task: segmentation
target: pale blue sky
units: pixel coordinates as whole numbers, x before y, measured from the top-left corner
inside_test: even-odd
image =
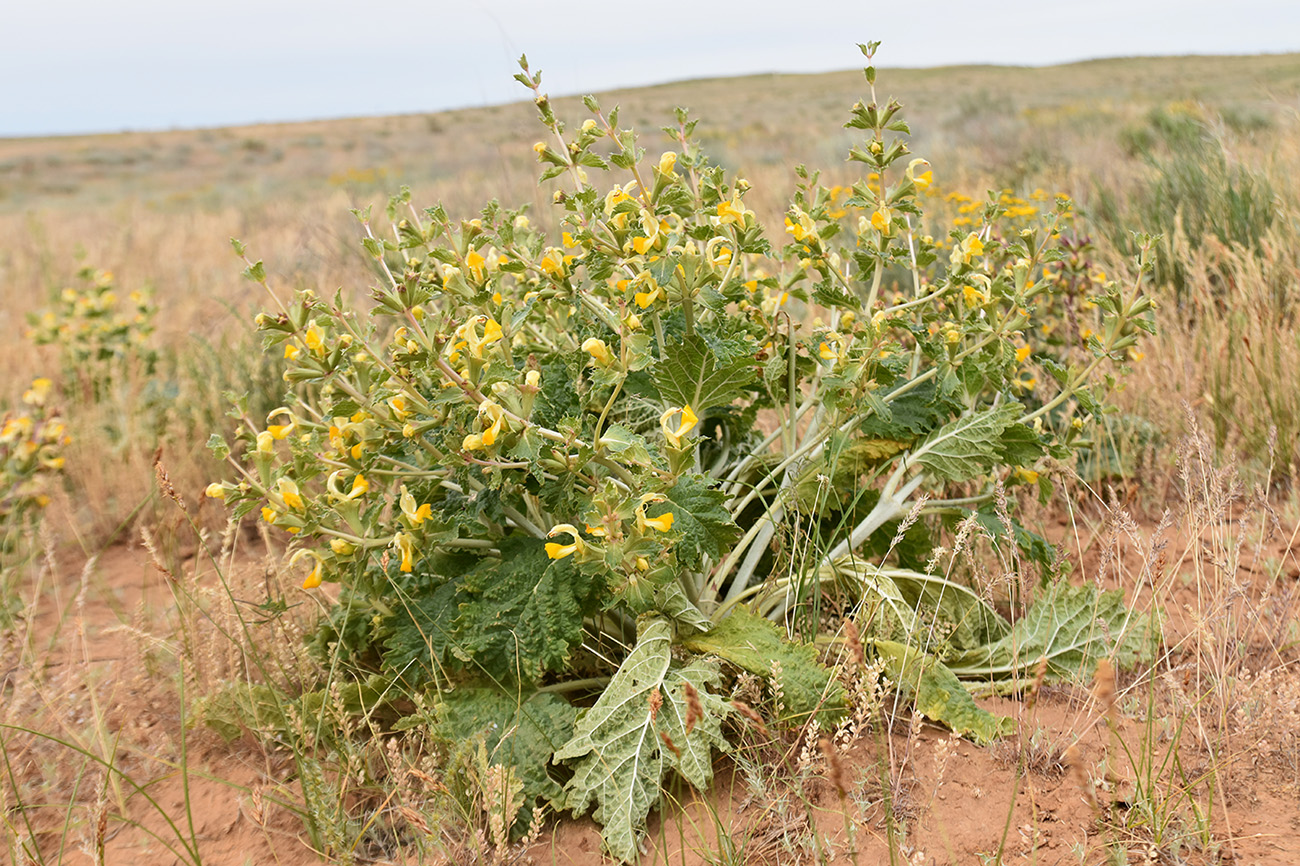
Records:
[[[1084,0],[930,1],[894,0],[802,0],[780,4],[754,0],[662,2],[484,0],[387,0],[373,3],[305,0],[8,0],[0,21],[0,136],[186,127],[424,111],[506,102],[522,98],[522,88],[510,79],[520,52],[545,73],[543,85],[555,95],[698,77],[766,72],[807,72],[851,68],[862,63],[855,42],[883,39],[881,66],[927,66],[966,63],[1050,64],[1101,56],[1300,51],[1300,3],[1295,0]]]

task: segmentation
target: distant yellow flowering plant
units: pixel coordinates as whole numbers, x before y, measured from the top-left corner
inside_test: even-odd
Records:
[[[28,337],[37,345],[53,345],[59,348],[64,371],[63,380],[65,388],[75,383],[83,389],[83,395],[97,400],[110,382],[122,375],[121,364],[140,363],[145,374],[152,372],[157,356],[149,341],[155,327],[156,306],[148,293],[136,289],[123,294],[112,272],[86,267],[77,272],[78,284],[62,288],[53,306],[29,315]]]
[[[787,653],[778,631],[816,631],[823,596],[844,593],[854,606],[928,597],[926,559],[957,519],[970,516],[1050,570],[1050,548],[994,506],[1003,487],[1028,484],[1050,493],[1050,475],[1035,468],[1047,457],[1064,460],[1083,442],[1076,419],[1102,411],[1093,387],[1148,328],[1149,302],[1137,288],[1095,283],[1089,297],[1100,319],[1087,356],[1063,356],[1027,339],[1055,284],[1042,275],[1063,257],[1058,241],[1067,201],[1031,215],[994,200],[938,242],[922,228],[942,169],[910,154],[899,103],[875,99],[875,68],[866,70],[870,97],[852,107],[848,124],[866,137],[848,156],[865,167],[859,183],[828,189],[801,166],[781,225],[768,230],[747,203],[751,185],[710,162],[692,136],[697,122],[679,110],[668,149],[648,159],[633,131],[588,96],[589,119],[570,129],[523,60],[519,80],[531,90],[547,136],[532,148],[552,191],[554,227],[492,201],[471,218],[413,206],[408,189],[390,200],[385,219],[355,211],[379,281],[364,312],[306,290],[256,321],[270,353],[288,360],[289,399],[266,417],[245,416],[239,443],[212,442],[239,474],[207,492],[286,533],[304,587],[341,582],[343,593],[320,639],[405,688],[437,688],[450,680],[560,701],[574,738],[554,755],[574,769],[569,804],[581,812],[601,771],[590,756],[623,748],[601,724],[605,697],[573,728],[573,709],[555,694],[566,680],[609,674],[608,701],[623,700],[651,669],[663,708],[649,723],[665,725],[688,685],[712,704],[702,727],[660,730],[676,746],[655,753],[653,793],[669,765],[701,784],[710,748],[722,746],[716,669],[699,649],[771,678],[771,659],[752,647]],[[785,707],[793,716],[834,715],[843,699],[832,678],[805,655],[783,654]],[[881,639],[918,640],[919,612],[877,618]],[[250,280],[267,285],[265,268],[234,242]],[[644,810],[608,845],[620,858]]]
[[[29,542],[65,465],[64,447],[72,440],[56,406],[53,382],[47,378],[37,378],[22,394],[19,405],[13,410],[0,413],[0,634],[9,628],[18,601],[9,584],[18,567],[36,552]]]

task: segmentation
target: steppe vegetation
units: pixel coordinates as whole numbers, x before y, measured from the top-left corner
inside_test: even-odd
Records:
[[[1047,69],[955,68],[703,81],[553,101],[526,66],[527,103],[436,114],[215,130],[0,141],[0,321],[5,327],[0,404],[0,848],[9,862],[174,862],[725,863],[1291,863],[1300,859],[1300,700],[1296,474],[1300,457],[1300,188],[1300,56],[1108,60]]]

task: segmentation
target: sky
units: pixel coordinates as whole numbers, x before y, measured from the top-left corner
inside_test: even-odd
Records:
[[[8,0],[0,22],[0,137],[181,128],[432,111],[516,101],[526,94],[512,78],[518,56],[525,51],[533,68],[544,70],[543,87],[554,96],[702,77],[774,72],[818,72],[862,66],[856,43],[879,38],[884,44],[876,64],[883,68],[980,63],[1043,65],[1112,56],[1192,54],[1242,54],[1300,51],[1300,2],[1293,0],[992,0],[927,0],[799,0],[793,3],[733,0],[658,3],[578,0],[377,0],[26,0]]]

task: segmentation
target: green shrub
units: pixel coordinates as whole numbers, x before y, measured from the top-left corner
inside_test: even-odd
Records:
[[[633,132],[588,97],[589,120],[570,130],[520,61],[548,136],[533,148],[554,191],[561,237],[543,236],[524,212],[489,203],[475,219],[455,219],[441,207],[415,210],[406,191],[390,202],[386,221],[358,211],[366,249],[386,277],[367,312],[305,292],[257,319],[269,351],[286,359],[294,396],[263,419],[247,414],[236,444],[211,443],[239,472],[208,493],[287,532],[306,588],[337,580],[344,590],[316,641],[377,683],[400,717],[397,695],[421,694],[441,726],[502,714],[465,706],[478,695],[509,696],[514,712],[550,736],[551,765],[516,766],[528,802],[597,813],[611,854],[631,860],[637,835],[670,769],[703,788],[735,722],[718,660],[768,680],[782,723],[835,723],[845,695],[812,648],[787,642],[786,635],[814,636],[830,600],[871,626],[869,648],[923,712],[982,742],[1006,730],[960,687],[958,675],[1008,683],[1023,673],[1017,643],[1052,661],[1051,676],[1086,675],[1098,652],[1128,652],[1138,624],[1112,596],[1054,586],[1014,629],[981,596],[1000,591],[930,574],[925,562],[944,527],[978,525],[1050,570],[1050,548],[1011,518],[1003,489],[1025,484],[1046,497],[1052,486],[1039,461],[1067,459],[1102,406],[1092,388],[1149,327],[1149,301],[1139,290],[1089,282],[1084,298],[1095,309],[1096,331],[1068,347],[1039,329],[1039,312],[1054,301],[1042,267],[1061,258],[1057,234],[1069,202],[1032,224],[991,200],[976,223],[939,241],[919,232],[929,164],[909,154],[899,103],[875,100],[875,68],[865,70],[872,99],[854,106],[847,125],[867,136],[849,155],[876,177],[833,192],[803,168],[781,232],[768,233],[745,203],[750,184],[714,166],[691,139],[696,123],[679,110],[672,149],[648,161]],[[250,279],[266,285],[263,263],[246,260]],[[582,713],[563,695],[596,697]]]

